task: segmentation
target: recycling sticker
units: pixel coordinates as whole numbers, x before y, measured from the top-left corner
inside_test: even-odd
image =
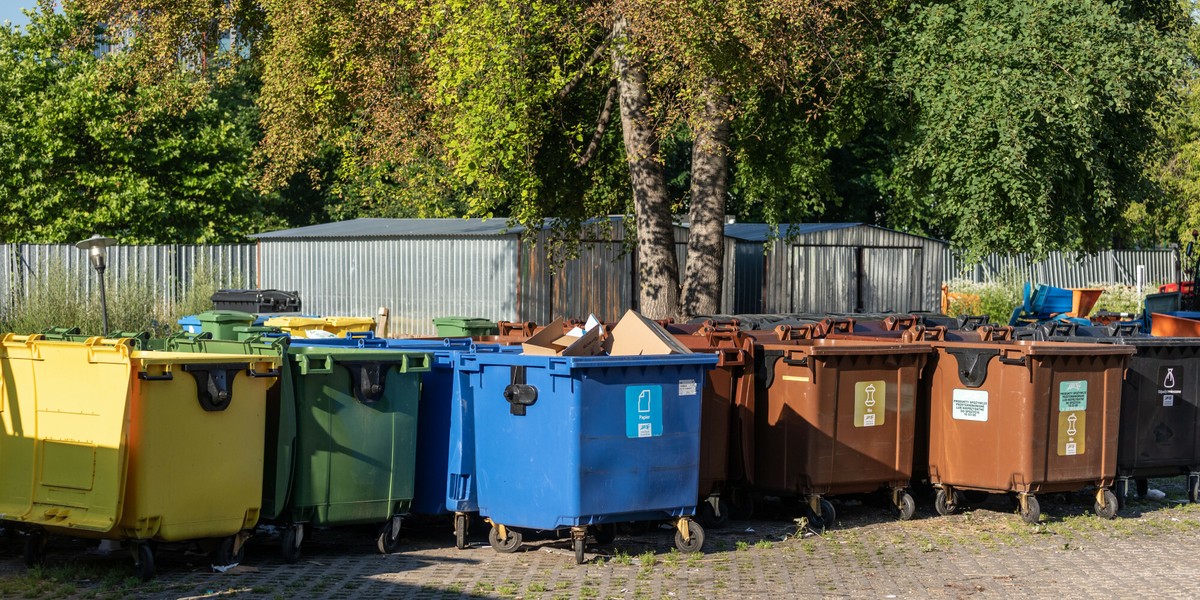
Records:
[[[1059,407],[1057,452],[1059,456],[1073,456],[1085,454],[1087,391],[1087,380],[1081,380],[1060,382],[1059,391]]]
[[[854,427],[867,427],[880,426],[885,423],[886,405],[886,382],[881,380],[875,381],[864,381],[855,383],[855,414]]]
[[[628,438],[639,438],[656,437],[662,435],[662,386],[652,385],[650,386],[630,386],[626,388],[626,433]]]
[[[1163,407],[1173,407],[1182,395],[1183,381],[1184,371],[1181,365],[1167,365],[1159,368],[1158,379],[1158,393]]]

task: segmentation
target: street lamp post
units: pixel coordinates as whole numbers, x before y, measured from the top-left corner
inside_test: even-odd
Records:
[[[87,251],[92,265],[98,274],[100,286],[100,295],[102,311],[103,334],[106,338],[109,333],[109,327],[104,279],[104,273],[106,269],[106,248],[117,244],[114,239],[94,234],[93,236],[74,245],[78,248]]]

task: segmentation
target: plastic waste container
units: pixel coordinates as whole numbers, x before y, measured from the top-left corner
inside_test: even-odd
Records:
[[[1129,494],[1129,482],[1136,481],[1138,495],[1144,497],[1148,490],[1148,478],[1186,476],[1189,502],[1200,502],[1200,380],[1200,338],[1165,338],[1139,335],[1136,327],[1078,328],[1052,326],[1041,329],[1046,339],[1070,342],[1127,345],[1137,349],[1124,373],[1116,466],[1118,499],[1123,502]]]
[[[498,335],[497,323],[486,319],[462,317],[441,317],[433,320],[438,336],[451,337],[472,337]]]
[[[201,333],[201,323],[197,315],[189,315],[178,319],[177,324],[181,326],[182,330],[187,333],[197,334]]]
[[[117,331],[110,333],[107,339],[113,340],[124,339],[130,340],[133,347],[140,350],[165,350],[165,340],[152,338],[149,332]],[[66,328],[52,327],[40,332],[44,339],[55,341],[63,341],[84,342],[90,339],[103,337],[102,336],[81,334],[79,327]]]
[[[298,559],[306,524],[318,526],[382,523],[375,542],[380,553],[392,553],[398,548],[401,517],[409,511],[413,495],[421,375],[430,369],[429,353],[357,347],[359,342],[352,338],[343,338],[347,347],[311,344],[301,339],[293,339],[287,353],[294,391],[295,429],[290,452],[295,458],[285,503],[277,519],[284,528],[280,542],[283,555],[290,563]],[[289,452],[286,426],[281,419],[279,455]]]
[[[368,317],[333,316],[335,317],[324,317],[324,330],[338,337],[345,337],[346,334],[352,332],[363,332],[372,331],[375,325],[375,319]]]
[[[1110,489],[1115,476],[1122,373],[1135,348],[1127,346],[1017,340],[1004,342],[932,341],[938,355],[930,390],[929,477],[936,491],[935,507],[939,514],[950,514],[957,510],[960,490],[1016,494],[1023,520],[1036,524],[1041,513],[1035,494],[1078,491],[1088,486],[1097,486],[1095,512],[1108,519],[1117,515],[1117,499]]]
[[[28,565],[40,563],[48,534],[132,541],[137,576],[147,580],[155,574],[153,541],[219,540],[216,560],[220,565],[236,562],[246,532],[258,522],[261,503],[266,390],[275,383],[280,369],[278,357],[218,354],[203,355],[135,350],[130,340],[49,341],[40,336],[13,336],[3,336],[0,372],[3,376],[3,433],[0,437],[0,514],[31,529],[24,550]]]
[[[301,310],[301,301],[297,291],[284,291],[272,289],[222,289],[213,294],[211,298],[215,310],[233,310],[251,313],[270,313],[297,312]]]
[[[701,397],[706,373],[719,360],[715,354],[571,357],[496,353],[459,355],[459,366],[474,397],[475,438],[479,512],[493,524],[488,539],[498,552],[513,552],[522,545],[522,530],[570,530],[577,562],[582,562],[589,525],[602,538],[609,538],[617,522],[675,519],[675,544],[682,552],[699,552],[704,540],[703,529],[691,519],[696,509],[700,453]]]
[[[690,334],[674,334],[677,340],[695,353],[717,354],[719,362],[706,374],[702,393],[698,503],[697,516],[703,526],[719,527],[727,521],[731,513],[730,504],[735,504],[740,512],[745,514],[748,489],[752,478],[753,430],[753,340],[739,330],[735,323],[713,323]]]
[[[289,317],[273,317],[266,320],[262,326],[277,328],[283,332],[295,338],[304,338],[309,337],[309,333],[315,331],[322,332],[321,337],[325,337],[324,334],[327,323],[323,318],[315,317],[300,317],[293,316]]]
[[[820,339],[760,340],[756,346],[758,366],[757,385],[755,486],[768,493],[805,495],[810,519],[817,527],[831,525],[837,518],[825,496],[889,489],[901,519],[912,518],[916,504],[907,488],[912,477],[918,379],[931,348],[926,345],[895,340]]]
[[[235,328],[251,326],[255,319],[253,315],[245,312],[224,310],[213,310],[194,315],[200,324],[200,332],[209,334],[215,339],[237,340]]]

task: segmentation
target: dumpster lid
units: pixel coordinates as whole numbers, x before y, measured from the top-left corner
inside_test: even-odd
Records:
[[[213,322],[220,323],[243,322],[247,324],[253,323],[255,318],[252,314],[240,311],[224,310],[213,310],[200,313],[195,316],[198,322]]]
[[[1067,356],[1090,355],[1133,355],[1137,350],[1132,346],[1113,344],[1094,344],[1066,341],[1012,340],[1014,341],[931,341],[930,344],[935,348],[982,348],[1017,351],[1033,356]]]
[[[265,321],[264,325],[270,327],[290,328],[309,327],[322,327],[327,323],[323,318],[309,317],[300,317],[290,316],[288,317],[273,317]]]
[[[484,318],[475,318],[467,317],[451,316],[449,317],[442,317],[433,319],[434,325],[444,325],[455,326],[465,328],[490,327],[495,327],[495,322]]]
[[[324,322],[330,325],[342,327],[346,326],[361,325],[366,325],[373,326],[375,323],[375,319],[370,317],[338,316],[328,316],[323,318]]]

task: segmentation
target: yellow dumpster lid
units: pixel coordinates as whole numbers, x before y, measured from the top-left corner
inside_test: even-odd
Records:
[[[375,326],[375,318],[365,317],[341,316],[333,316],[331,317],[324,317],[324,321],[330,325],[341,327],[357,325]]]
[[[282,361],[281,356],[266,354],[221,354],[156,351],[134,351],[132,357],[145,365],[151,364],[155,365],[185,363],[190,364],[212,364],[236,362],[245,362],[269,364],[277,367]]]
[[[266,320],[264,324],[269,327],[292,328],[320,328],[327,324],[325,320],[320,318],[304,317],[273,317]]]

